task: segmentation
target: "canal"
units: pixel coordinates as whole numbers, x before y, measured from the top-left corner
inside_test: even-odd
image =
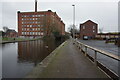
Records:
[[[119,55],[120,51],[120,47],[119,47],[115,45],[113,44],[115,43],[105,43],[105,41],[101,40],[78,40],[81,42],[92,47],[102,50],[106,52],[109,52],[116,55]],[[103,64],[108,68],[112,70],[114,72],[119,75],[119,72],[120,68],[119,70],[120,65],[119,62],[111,58],[106,56],[99,53],[97,55],[97,60]],[[88,54],[94,58],[94,51],[90,49],[88,49]]]
[[[39,63],[54,50],[57,46],[61,44],[63,42],[58,42],[57,40],[57,42],[52,39],[47,39],[45,40],[38,40],[34,41],[20,42],[12,43],[2,44],[2,47],[1,46],[0,48],[2,48],[2,76],[4,78],[24,78],[35,66]]]

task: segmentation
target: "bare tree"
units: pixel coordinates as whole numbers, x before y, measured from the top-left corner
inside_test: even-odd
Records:
[[[68,32],[71,32],[72,34],[73,30],[73,25],[70,25],[68,28]],[[75,25],[74,30],[74,32],[78,32],[79,31],[76,27]]]
[[[72,34],[73,26],[74,25],[70,25],[68,28],[68,32],[71,32]]]
[[[101,28],[99,28],[99,32],[102,33],[103,33],[103,29],[104,31],[103,27]]]
[[[73,36],[73,32],[75,33],[75,34],[79,32],[79,28],[78,30],[75,25],[74,29],[74,32],[73,30],[73,25],[70,25],[68,28],[68,30],[71,34],[72,38]]]
[[[4,33],[5,32],[9,29],[7,26],[3,26]]]

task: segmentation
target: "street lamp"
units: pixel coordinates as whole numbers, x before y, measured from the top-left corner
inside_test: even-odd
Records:
[[[75,38],[75,5],[71,5],[73,6],[73,38]]]

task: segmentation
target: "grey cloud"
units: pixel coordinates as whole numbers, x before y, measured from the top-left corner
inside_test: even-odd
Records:
[[[94,21],[99,24],[99,27],[104,27],[104,31],[113,31],[113,32],[118,30],[118,9],[117,2],[77,2],[79,3],[74,3],[76,5],[76,26],[77,24],[79,28],[79,24],[82,23],[87,20],[90,19]],[[18,10],[23,11],[34,11],[34,3],[32,2],[27,2],[29,3],[23,2],[24,3],[20,2],[10,2],[8,3],[4,3],[3,8],[4,9],[2,13],[4,14],[3,18],[3,22],[5,26],[6,25],[12,28],[15,28],[17,31],[17,12]],[[38,5],[38,10],[42,11],[45,10],[51,9],[52,11],[57,12],[57,13],[65,23],[66,25],[66,31],[68,27],[68,26],[72,24],[73,18],[73,9],[72,5],[73,3],[69,2],[39,2]],[[113,27],[115,28],[112,28]]]

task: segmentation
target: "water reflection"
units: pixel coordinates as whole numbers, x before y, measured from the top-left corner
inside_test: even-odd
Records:
[[[23,42],[19,42],[18,45],[18,63],[19,63],[23,62],[21,63],[26,62],[34,63],[35,66],[48,55],[49,55],[50,52],[54,50],[52,49],[56,49],[54,48],[56,47],[54,42],[52,41],[44,41],[43,43],[43,40],[36,40],[38,41],[33,41]]]
[[[35,66],[39,63],[47,56],[61,43],[63,42],[54,41],[54,39],[50,38],[42,40],[31,41],[23,42],[13,43],[3,44],[2,47],[2,52],[3,50],[2,55],[3,53],[2,57],[4,58],[2,58],[3,62],[2,60],[3,66],[2,64],[3,69],[3,73],[2,71],[3,75],[2,73],[3,78],[20,78],[25,77],[27,73],[31,71],[34,67]]]

